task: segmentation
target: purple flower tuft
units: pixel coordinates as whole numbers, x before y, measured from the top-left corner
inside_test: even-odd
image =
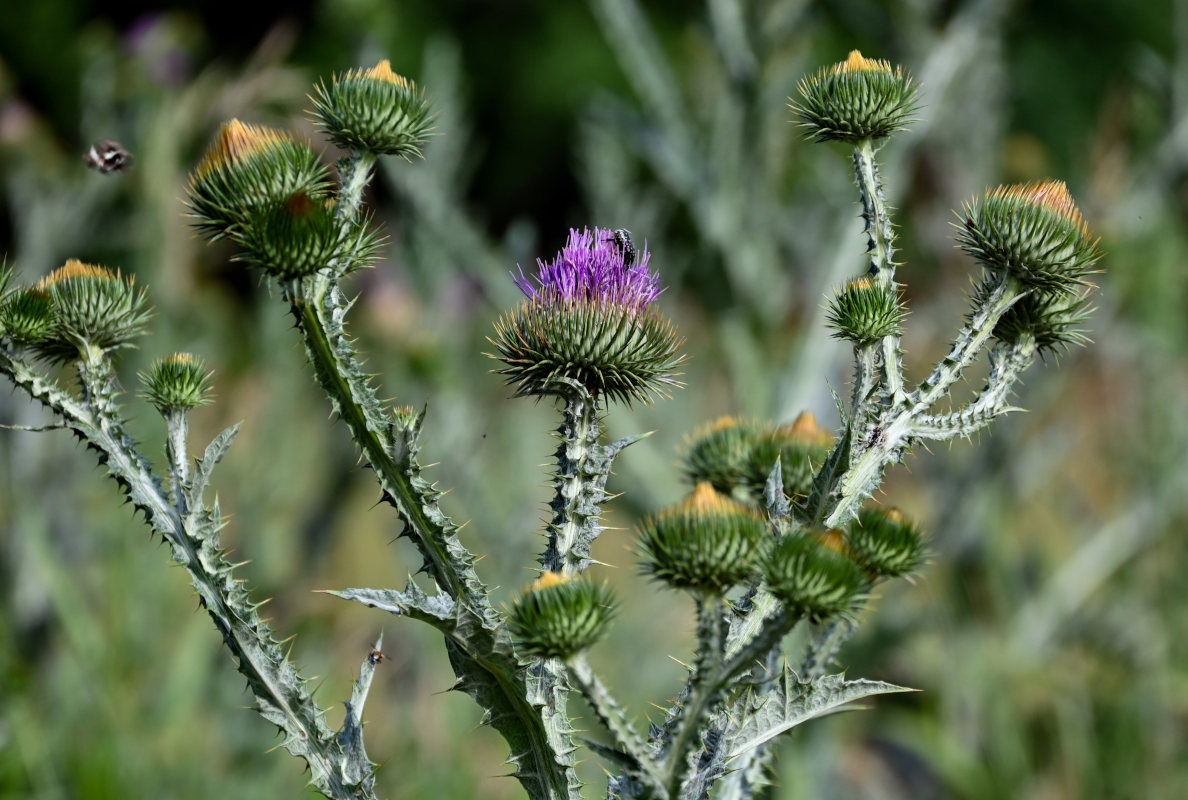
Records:
[[[528,298],[544,302],[587,301],[614,303],[635,312],[643,311],[661,293],[659,273],[648,273],[649,254],[645,245],[629,263],[627,250],[616,240],[614,231],[595,228],[592,233],[589,229],[571,229],[567,244],[549,264],[538,258],[538,273],[533,280],[524,275],[522,268],[515,283]]]

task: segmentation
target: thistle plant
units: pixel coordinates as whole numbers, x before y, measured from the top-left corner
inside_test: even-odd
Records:
[[[555,403],[557,410],[555,463],[538,578],[507,606],[497,604],[420,464],[424,411],[384,403],[346,328],[352,302],[343,281],[372,262],[381,239],[361,201],[378,156],[418,157],[431,132],[432,112],[424,94],[385,63],[340,75],[314,89],[314,116],[328,140],[352,152],[329,170],[310,145],[283,131],[228,121],[190,178],[187,203],[194,228],[208,240],[229,239],[241,250],[238,259],[266,274],[291,311],[315,378],[373,474],[401,532],[423,559],[421,573],[400,588],[347,588],[331,594],[432,625],[443,637],[455,683],[507,743],[513,774],[530,798],[578,798],[584,791],[576,769],[584,747],[605,762],[611,798],[750,798],[764,793],[776,738],[804,722],[901,686],[832,673],[838,649],[855,628],[880,583],[916,574],[928,557],[925,537],[915,523],[870,501],[888,469],[925,441],[969,437],[1011,411],[1012,386],[1035,359],[1081,342],[1097,247],[1063,183],[1051,181],[992,189],[962,208],[956,239],[982,270],[967,316],[946,354],[917,386],[905,381],[900,342],[907,316],[896,275],[894,230],[875,155],[916,113],[918,88],[905,70],[854,53],[846,61],[804,79],[792,108],[811,139],[850,146],[867,240],[864,272],[836,290],[827,317],[833,335],[853,344],[854,368],[848,399],[837,398],[840,423],[832,434],[807,413],[782,424],[726,417],[693,433],[684,458],[689,497],[642,520],[635,549],[641,574],[693,601],[697,644],[683,685],[660,718],[643,727],[614,697],[587,660],[616,616],[614,595],[593,573],[612,465],[646,433],[606,442],[602,423],[616,406],[657,402],[679,388],[684,342],[661,309],[664,287],[651,253],[624,229],[574,228],[559,254],[511,277],[525,297],[494,324],[491,358],[514,395]],[[239,426],[230,427],[190,460],[188,414],[210,401],[213,378],[200,359],[182,352],[159,358],[141,378],[144,398],[159,412],[166,430],[165,468],[159,471],[127,432],[114,358],[143,334],[149,319],[146,294],[117,272],[73,260],[33,286],[12,285],[10,272],[0,274],[0,372],[88,446],[184,568],[266,719],[282,730],[284,748],[305,760],[313,786],[327,798],[375,798],[375,769],[363,744],[362,712],[380,657],[364,658],[341,730],[331,730],[299,671],[282,649],[219,541],[225,519],[206,491]],[[944,410],[965,370],[984,354],[990,364],[986,386],[964,406]],[[590,706],[607,737],[595,742],[574,726],[576,693]],[[784,652],[785,638],[797,625],[808,629],[806,650],[791,662]],[[59,380],[63,364],[76,370],[78,391]]]

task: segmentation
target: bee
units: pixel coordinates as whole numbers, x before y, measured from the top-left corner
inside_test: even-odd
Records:
[[[103,174],[109,174],[127,169],[132,163],[133,159],[130,153],[117,142],[110,139],[104,139],[95,143],[83,158],[89,167],[98,171]]]
[[[625,266],[634,266],[637,258],[637,251],[633,242],[630,231],[620,228],[614,229],[612,233],[615,243],[623,254]]]
[[[375,665],[383,661],[386,657],[383,652],[377,649],[372,649],[368,655],[367,659],[370,664]]]

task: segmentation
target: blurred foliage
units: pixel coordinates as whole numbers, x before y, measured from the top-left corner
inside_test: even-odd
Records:
[[[347,696],[351,672],[382,625],[388,654],[369,704],[368,750],[383,761],[381,794],[393,797],[517,797],[498,741],[467,699],[451,693],[442,645],[432,633],[311,592],[320,588],[400,585],[415,563],[350,447],[309,377],[282,306],[222,248],[198,245],[181,214],[185,176],[223,118],[292,126],[312,137],[305,97],[315,79],[383,57],[425,86],[440,114],[425,162],[387,164],[371,200],[391,239],[382,264],[360,278],[354,324],[388,392],[407,404],[430,400],[428,448],[473,550],[490,553],[479,568],[507,597],[531,576],[554,413],[548,405],[508,401],[483,352],[492,321],[517,295],[506,272],[558,247],[571,223],[627,227],[649,247],[670,288],[664,300],[689,342],[688,389],[657,405],[611,415],[611,435],[659,429],[622,459],[610,522],[624,527],[681,493],[674,455],[687,431],[724,412],[787,420],[803,407],[836,422],[826,383],[845,385],[849,358],[824,332],[824,297],[863,264],[847,152],[801,142],[784,105],[800,76],[855,49],[908,66],[925,87],[923,119],[881,154],[903,235],[909,372],[919,378],[955,330],[972,269],[949,238],[950,210],[989,184],[1053,176],[1066,179],[1107,251],[1092,345],[1034,373],[1018,402],[1027,409],[975,443],[917,455],[889,478],[885,499],[926,525],[936,554],[921,580],[879,596],[840,661],[852,674],[925,689],[802,729],[784,745],[775,798],[1175,798],[1188,796],[1188,541],[1186,537],[1188,342],[1188,2],[905,0],[647,2],[646,13],[627,0],[431,4],[341,0],[228,10],[194,1],[146,10],[79,0],[42,0],[0,13],[0,248],[28,281],[75,257],[123,268],[151,288],[155,334],[122,362],[124,381],[173,348],[197,352],[216,368],[216,404],[194,413],[195,442],[242,418],[247,425],[215,480],[237,550],[280,631],[298,633],[293,655],[323,682],[323,703]],[[270,726],[238,707],[246,701],[205,615],[91,462],[63,433],[0,433],[0,798],[293,797],[303,790],[297,763],[268,749]],[[689,610],[637,578],[627,530],[598,544],[625,611],[592,662],[643,716],[673,691],[693,639]],[[107,177],[84,169],[81,154],[100,138],[120,140],[137,158],[132,170]],[[42,424],[40,411],[0,392],[0,423]],[[160,453],[163,426],[134,400],[139,438]]]

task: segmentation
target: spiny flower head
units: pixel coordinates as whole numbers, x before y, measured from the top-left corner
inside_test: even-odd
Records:
[[[421,153],[421,146],[430,134],[432,119],[428,102],[412,81],[394,72],[388,60],[381,60],[372,68],[365,70],[352,70],[334,77],[329,85],[318,85],[312,98],[316,120],[334,143],[345,149],[408,158]]]
[[[652,304],[661,292],[658,274],[648,272],[649,255],[645,249],[637,255],[627,233],[596,229],[571,230],[567,244],[551,262],[540,261],[537,275],[530,279],[522,273],[514,280],[527,299],[497,322],[493,343],[499,351],[491,356],[507,365],[497,371],[516,387],[518,395],[581,395],[625,402],[650,400],[652,396],[678,384],[676,368],[684,359],[678,352],[681,343],[673,326]]]
[[[695,430],[690,438],[684,460],[684,470],[689,482],[695,486],[706,481],[719,492],[729,495],[744,482],[745,470],[752,450],[765,433],[764,428],[758,421],[730,416],[724,416]]]
[[[847,614],[863,590],[864,579],[861,570],[851,559],[830,547],[831,535],[821,539],[809,533],[795,533],[786,536],[770,549],[763,562],[763,572],[770,591],[794,613],[815,622]]]
[[[143,395],[162,415],[183,412],[210,403],[209,397],[211,372],[207,370],[203,362],[189,353],[178,352],[154,361],[147,372],[139,374],[144,390]]]
[[[917,107],[919,92],[918,87],[906,71],[885,61],[865,58],[855,49],[845,61],[823,69],[814,75],[801,80],[797,88],[802,98],[791,106],[809,135],[816,141],[842,141],[854,143],[864,139],[884,138],[907,125]]]
[[[790,497],[803,497],[809,494],[815,474],[826,459],[831,449],[833,437],[819,426],[811,412],[805,411],[800,414],[793,423],[781,425],[767,431],[757,439],[743,465],[741,484],[747,489],[749,496],[757,499],[762,498],[767,480],[778,458],[781,466],[782,487],[784,494]]]
[[[659,274],[648,272],[650,257],[646,244],[632,263],[628,263],[629,250],[618,243],[614,232],[595,227],[592,232],[588,229],[571,229],[567,243],[552,261],[539,260],[535,283],[521,272],[515,283],[528,298],[544,302],[590,301],[611,303],[638,313],[650,305],[662,292]]]
[[[50,298],[53,320],[52,330],[39,345],[48,358],[65,361],[92,350],[106,351],[128,346],[132,338],[142,334],[150,313],[146,306],[146,292],[135,287],[134,279],[102,267],[72,259],[39,281],[34,291]]]
[[[850,280],[833,298],[827,316],[827,322],[834,330],[834,336],[861,345],[870,345],[889,335],[900,335],[901,323],[905,313],[900,303],[897,288],[876,282],[867,275]]]
[[[966,204],[957,227],[959,246],[997,276],[1009,275],[1028,288],[1049,292],[1073,293],[1086,283],[1085,279],[1101,256],[1094,238],[1063,181],[1044,180],[1032,183],[997,187],[987,191],[983,197]]]
[[[708,482],[703,482],[682,502],[647,519],[641,525],[639,543],[642,571],[674,588],[703,592],[721,593],[750,576],[767,528],[762,518],[752,509],[718,492]]]
[[[281,203],[299,193],[318,198],[326,196],[329,184],[328,173],[309,145],[280,130],[246,124],[234,118],[223,125],[207,153],[191,175],[188,190],[188,205],[194,225],[204,237],[214,240],[228,235],[237,236],[250,221],[253,214]]]
[[[926,556],[926,542],[919,528],[910,522],[895,508],[884,510],[873,508],[861,509],[856,519],[850,522],[845,537],[847,549],[856,562],[873,578],[890,578],[908,574],[919,568]]]
[[[566,658],[588,648],[604,635],[615,613],[614,595],[607,586],[582,577],[564,576],[546,571],[539,579],[529,586],[515,603],[510,616],[510,628],[521,651],[531,657]]]

